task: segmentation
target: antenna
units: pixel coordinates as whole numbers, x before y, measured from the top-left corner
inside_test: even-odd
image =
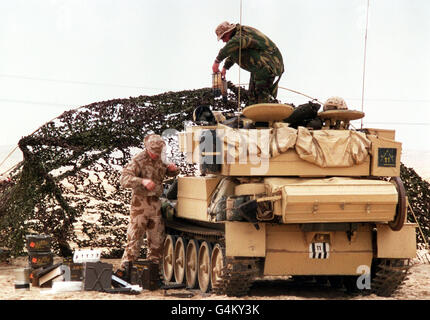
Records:
[[[364,97],[365,81],[366,61],[367,42],[368,26],[368,22],[369,6],[370,0],[367,1],[366,20],[365,36],[364,43],[364,58],[363,67],[362,86],[362,96],[361,107],[361,111],[364,112]],[[361,120],[361,130],[363,127],[363,117]]]
[[[240,0],[240,19],[239,38],[239,69],[238,67],[239,73],[239,83],[240,85],[240,78],[241,52],[241,44],[242,40],[241,36],[242,24],[242,0]],[[239,84],[238,92],[238,109],[239,113],[241,111],[240,94],[241,87]]]

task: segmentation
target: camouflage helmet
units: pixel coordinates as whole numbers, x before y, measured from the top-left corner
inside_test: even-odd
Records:
[[[233,30],[236,26],[235,24],[230,24],[229,22],[225,21],[224,22],[218,25],[215,31],[218,41],[227,33]]]
[[[165,148],[165,143],[161,136],[159,135],[154,134],[150,134],[145,137],[144,142],[146,149],[152,153],[159,155],[162,153],[164,146]]]
[[[344,99],[340,97],[329,97],[324,104],[323,109],[324,111],[331,110],[348,110],[347,104],[346,103]]]

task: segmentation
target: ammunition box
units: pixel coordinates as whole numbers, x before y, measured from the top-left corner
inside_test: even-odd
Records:
[[[39,285],[39,272],[44,268],[39,268],[37,269],[31,270],[29,277],[29,281],[31,281],[31,285],[34,287],[38,287]]]
[[[53,253],[49,252],[32,252],[30,253],[29,254],[29,265],[32,269],[36,269],[41,267],[45,267],[49,266],[53,264]]]
[[[152,291],[158,289],[159,287],[160,274],[159,273],[159,265],[150,261],[142,260],[143,261],[137,260],[139,261],[134,262],[131,272],[131,283],[139,285],[144,289]]]
[[[82,281],[83,279],[84,265],[83,263],[79,263],[67,262],[63,264],[67,266],[71,269],[70,270],[71,277],[70,281]]]
[[[51,240],[52,240],[50,236],[40,235],[27,235],[26,238],[26,247],[28,252],[47,252],[51,250]]]

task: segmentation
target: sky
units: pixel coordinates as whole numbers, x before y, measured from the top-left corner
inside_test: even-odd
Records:
[[[224,21],[252,26],[260,30],[275,42],[283,55],[285,70],[279,87],[295,90],[324,102],[330,96],[339,96],[345,99],[349,109],[365,111],[364,127],[396,129],[396,140],[403,142],[403,150],[417,150],[430,153],[430,70],[430,0],[369,0],[363,110],[362,99],[367,0],[216,0],[0,0],[0,145],[15,146],[21,137],[28,135],[45,123],[65,112],[93,102],[173,91],[196,89],[211,86],[212,64],[223,43],[216,40],[215,27]],[[280,88],[278,98],[284,103],[305,104],[310,99]],[[247,84],[250,74],[234,65],[227,73],[227,79],[233,82]],[[353,125],[360,127],[360,120]]]

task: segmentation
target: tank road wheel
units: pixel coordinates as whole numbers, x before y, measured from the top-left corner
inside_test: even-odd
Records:
[[[171,282],[173,280],[174,272],[174,251],[175,237],[171,235],[166,235],[165,242],[164,240],[163,255],[163,263],[162,268],[164,280],[167,282]]]
[[[185,256],[186,260],[185,269],[186,286],[190,289],[196,288],[197,284],[198,264],[198,256],[199,248],[198,241],[194,239],[190,239],[186,247],[186,252]]]
[[[211,260],[211,275],[210,273],[211,278],[212,288],[213,288],[215,292],[221,285],[222,287],[222,283],[224,272],[224,254],[220,244],[216,244],[213,249],[212,251]]]
[[[410,267],[409,259],[376,259],[372,262],[375,263],[374,267],[373,278],[371,284],[371,288],[373,292],[379,296],[389,297],[397,290],[406,278]]]
[[[211,246],[208,242],[204,241],[201,245],[199,250],[198,259],[198,275],[199,287],[201,291],[205,293],[210,290],[210,282],[211,278],[210,274],[211,258]]]
[[[180,284],[184,283],[185,277],[185,243],[184,238],[181,237],[177,238],[174,250],[174,272],[176,283]]]

